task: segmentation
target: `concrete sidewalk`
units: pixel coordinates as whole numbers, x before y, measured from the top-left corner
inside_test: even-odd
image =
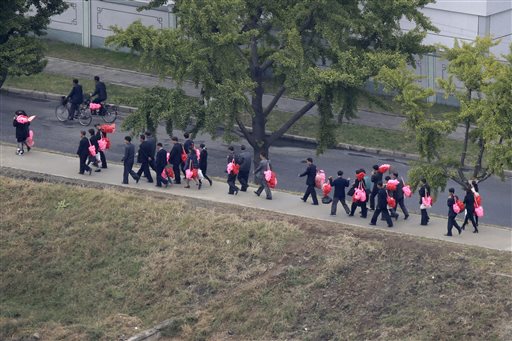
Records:
[[[62,75],[84,79],[92,79],[94,75],[99,75],[104,82],[131,87],[152,87],[157,85],[168,88],[176,88],[177,84],[170,78],[166,78],[162,79],[154,75],[129,70],[119,69],[50,57],[47,57],[48,63],[44,72]],[[377,128],[389,129],[399,131],[403,130],[402,125],[405,120],[403,117],[392,114],[377,113],[360,110],[357,118],[352,119],[350,122],[355,124]],[[290,98],[283,96],[278,102],[274,109],[287,112],[297,112],[307,103],[302,100]],[[201,91],[191,82],[186,82],[181,86],[188,96],[199,97]],[[449,135],[450,138],[463,140],[464,136],[464,127],[459,127],[455,132]],[[275,96],[266,94],[263,97],[263,105],[267,106]],[[316,105],[307,114],[318,114]]]
[[[365,228],[376,228],[388,231],[476,246],[499,250],[512,251],[512,229],[480,225],[480,234],[473,234],[471,225],[459,236],[454,229],[454,237],[446,237],[442,235],[446,232],[446,219],[431,217],[429,227],[419,226],[420,216],[412,214],[408,220],[399,219],[391,229],[385,226],[385,222],[378,221],[378,227],[369,227],[369,219],[358,218],[358,211],[355,217],[348,217],[340,206],[337,217],[330,217],[330,205],[313,206],[309,203],[302,203],[297,195],[277,191],[273,191],[273,201],[266,200],[262,197],[257,197],[251,192],[255,189],[251,187],[247,193],[240,192],[237,196],[227,195],[227,183],[215,182],[211,187],[206,184],[200,191],[195,188],[186,189],[181,185],[173,185],[168,188],[158,188],[142,179],[137,185],[131,178],[129,185],[121,185],[122,177],[122,165],[109,163],[109,168],[99,173],[93,172],[91,176],[78,174],[79,158],[66,155],[34,150],[20,157],[15,155],[16,147],[0,144],[0,166],[57,176],[65,178],[76,179],[104,184],[135,188],[158,192],[167,192],[175,195],[268,210],[292,215],[353,225]]]

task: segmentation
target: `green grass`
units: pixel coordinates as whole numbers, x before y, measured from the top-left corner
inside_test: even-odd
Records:
[[[43,340],[114,340],[135,334],[142,329],[167,319],[173,321],[163,332],[166,337],[188,340],[226,339],[259,340],[386,339],[390,340],[459,339],[500,340],[511,339],[512,297],[511,278],[493,273],[512,274],[510,253],[488,250],[311,220],[199,201],[106,190],[79,188],[56,184],[27,182],[0,177],[2,247],[0,253],[0,339],[22,339],[38,332]]]
[[[68,95],[72,86],[71,77],[54,74],[44,73],[32,75],[31,76],[9,77],[4,84],[6,86],[23,89],[40,91],[65,95]],[[114,84],[106,83],[108,91],[108,102],[120,105],[135,105],[133,98],[142,91],[140,88],[127,87]],[[91,80],[79,80],[83,87],[84,93],[90,93],[94,91],[94,82]]]
[[[81,62],[131,70],[142,71],[139,57],[135,54],[110,50],[102,48],[88,48],[78,45],[50,40],[44,40],[46,47],[45,56],[71,60]]]

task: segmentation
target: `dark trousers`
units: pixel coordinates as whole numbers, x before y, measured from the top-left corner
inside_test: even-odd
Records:
[[[200,169],[202,173],[204,178],[211,184],[212,182],[212,180],[208,177],[206,173],[207,169],[206,167],[200,167]]]
[[[107,163],[105,153],[103,151],[99,151],[101,163],[101,168],[107,168]]]
[[[469,209],[467,209],[466,212],[466,216],[463,223],[463,226],[467,225],[470,220],[475,230],[477,231],[477,223],[475,219],[474,211]]]
[[[364,218],[368,217],[367,216],[367,209],[366,202],[352,202],[351,208],[350,215],[353,216],[358,206],[361,207],[361,216]]]
[[[369,201],[370,205],[370,209],[374,210],[375,208],[375,197],[377,196],[378,192],[378,187],[374,186],[370,195]]]
[[[143,172],[145,174],[143,175],[147,178],[148,182],[152,183],[153,181],[149,167],[149,162],[147,161],[145,161],[141,163],[141,166],[137,173],[138,176],[140,177]]]
[[[156,163],[154,159],[150,160],[152,161],[148,161],[148,164],[151,169],[156,172],[157,172]]]
[[[343,198],[333,197],[333,200],[331,206],[331,215],[335,215],[337,211],[337,208],[338,200],[344,208],[346,213],[350,215],[350,211],[347,204],[346,203],[345,198]]]
[[[318,205],[317,195],[316,194],[315,185],[308,185],[306,190],[302,199],[303,201],[307,201],[307,200],[310,194],[314,205]]]
[[[403,196],[401,199],[397,199],[397,204],[395,208],[395,212],[397,208],[399,206],[406,217],[409,216],[407,208],[405,207],[404,198]]]
[[[101,104],[101,102],[103,102],[107,99],[101,98],[96,98],[92,100],[92,103]],[[105,112],[105,109],[103,105],[102,104],[100,110],[99,108],[99,113],[102,114]]]
[[[173,164],[172,166],[175,177],[175,184],[181,184],[181,176],[180,171],[181,173],[180,164],[180,163],[176,164]]]
[[[128,175],[131,175],[133,179],[137,180],[139,177],[136,172],[133,171],[133,162],[124,162],[123,182],[123,184],[128,184]]]
[[[237,178],[241,185],[241,191],[246,191],[248,187],[249,171],[239,171]]]
[[[267,182],[265,179],[258,179],[260,187],[256,190],[256,193],[258,196],[263,192],[261,191],[265,190],[267,200],[268,199],[272,199],[272,194]]]
[[[160,187],[162,186],[162,183],[166,185],[168,184],[168,180],[162,177],[162,175],[161,175],[165,168],[165,167],[163,168],[156,168],[156,185]]]
[[[87,165],[88,155],[80,155],[79,157],[80,161],[80,164],[79,173],[83,175],[86,170],[87,172],[91,170],[91,168]]]
[[[371,219],[371,224],[376,224],[377,220],[379,215],[382,214],[382,217],[386,220],[388,227],[392,227],[393,225],[393,223],[389,214],[387,208],[376,208]]]
[[[73,119],[75,114],[75,112],[77,112],[79,108],[79,104],[71,103],[70,104],[68,111],[68,119]]]
[[[456,221],[456,216],[451,217],[449,216],[448,215],[447,230],[447,234],[448,236],[452,236],[452,230],[454,226],[459,232],[459,234],[461,229],[460,227]]]
[[[421,209],[421,220],[420,224],[423,225],[427,225],[429,220],[429,215],[428,217],[427,209]]]
[[[233,194],[239,190],[239,189],[236,185],[236,181],[237,175],[231,173],[229,174],[228,175],[227,182],[229,186],[228,194]]]

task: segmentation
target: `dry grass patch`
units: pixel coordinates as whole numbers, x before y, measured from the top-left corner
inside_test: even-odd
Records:
[[[163,332],[165,339],[207,340],[232,339],[242,340],[297,339],[302,340],[389,339],[468,339],[505,340],[512,339],[509,323],[512,318],[512,278],[492,273],[512,274],[511,254],[368,230],[345,227],[341,225],[186,199],[164,199],[160,196],[122,191],[90,189],[46,183],[35,183],[0,177],[2,245],[0,249],[0,339],[20,340],[37,332],[46,340],[114,340],[131,335],[166,319],[173,321]]]

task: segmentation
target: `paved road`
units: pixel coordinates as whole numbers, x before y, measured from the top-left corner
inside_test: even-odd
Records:
[[[128,70],[122,70],[100,66],[49,57],[45,72],[63,75],[85,79],[90,79],[95,75],[100,75],[103,81],[120,85],[135,87],[152,87],[158,85],[169,88],[176,88],[176,82],[169,78],[161,79],[155,76],[136,72]],[[353,123],[372,127],[396,130],[402,130],[402,125],[405,118],[395,115],[374,113],[362,110],[358,112],[358,117],[351,120]],[[277,104],[276,109],[287,112],[297,112],[306,104],[304,101],[286,97],[282,97]],[[183,87],[186,94],[190,96],[198,97],[200,92],[192,82],[184,82]],[[463,139],[464,135],[464,129],[460,126],[450,137],[456,139]],[[263,100],[265,106],[269,104],[273,97],[272,95],[264,95]],[[317,108],[313,107],[307,114],[317,114]]]
[[[390,163],[402,174],[406,174],[408,167],[406,160],[381,157],[368,154],[337,150],[330,150],[318,158],[314,156],[315,151],[310,146],[282,142],[281,144],[271,149],[271,160],[278,174],[279,188],[291,191],[301,191],[305,189],[304,178],[297,178],[297,174],[303,170],[305,166],[301,161],[309,156],[316,158],[315,163],[329,174],[334,174],[339,169],[343,169],[349,177],[354,178],[353,172],[358,168],[362,167],[369,170],[373,164]],[[77,123],[62,123],[57,121],[54,115],[54,109],[57,103],[52,101],[38,100],[11,95],[0,94],[0,140],[14,143],[14,130],[12,126],[12,118],[14,111],[21,108],[32,114],[37,114],[38,118],[33,123],[36,145],[41,148],[75,154],[79,137],[79,131],[84,128]],[[481,185],[481,192],[484,199],[484,206],[486,210],[486,217],[482,220],[487,223],[509,227],[512,227],[512,179],[508,178],[505,183],[496,178],[491,178]],[[219,140],[213,140],[206,136],[198,136],[196,143],[205,142],[210,152],[208,173],[223,178],[225,169],[225,160],[227,145]],[[109,160],[120,161],[123,148],[123,133],[116,133],[111,136],[113,146],[106,156]],[[433,213],[446,215],[446,209],[444,203],[445,194],[441,194],[442,200],[432,209]],[[418,198],[415,196],[405,202],[413,211],[418,209]],[[169,139],[162,130],[158,137],[164,144],[169,144]],[[457,188],[456,184],[449,185]]]

